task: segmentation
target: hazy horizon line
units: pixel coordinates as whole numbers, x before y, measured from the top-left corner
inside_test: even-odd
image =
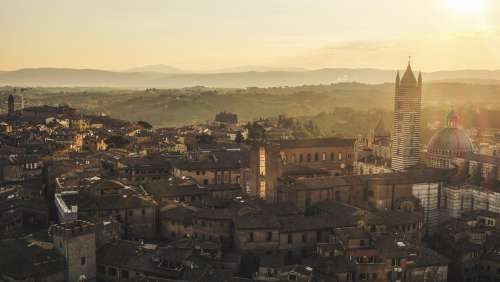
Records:
[[[39,70],[43,69],[74,70],[88,70],[114,72],[126,73],[127,72],[131,73],[152,72],[170,74],[207,74],[228,73],[263,72],[300,72],[315,71],[331,69],[362,70],[395,71],[403,71],[406,69],[406,65],[402,68],[384,68],[363,66],[357,67],[337,67],[333,66],[313,68],[302,67],[298,66],[294,67],[264,66],[266,65],[247,66],[245,65],[212,69],[185,69],[170,65],[164,64],[149,64],[147,65],[137,66],[124,69],[102,68],[96,67],[74,66],[32,66],[13,69],[0,69],[0,72],[13,72],[23,70]],[[412,68],[414,72],[432,73],[452,71],[500,71],[500,67],[496,68],[462,68],[452,69],[422,70],[414,67],[412,63]],[[133,69],[145,68],[156,66],[168,67],[176,70],[179,72],[152,71],[133,71]],[[238,67],[242,69],[247,68],[248,70],[237,71]],[[269,70],[257,70],[257,68],[265,68]],[[256,68],[256,70],[252,70],[252,68]]]

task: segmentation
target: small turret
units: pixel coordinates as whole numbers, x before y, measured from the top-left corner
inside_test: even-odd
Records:
[[[448,115],[447,118],[447,128],[457,128],[458,126],[458,119],[459,119],[457,114],[452,110]]]
[[[396,80],[395,85],[396,83],[396,88],[398,88],[400,83],[400,74],[398,70],[397,73]]]

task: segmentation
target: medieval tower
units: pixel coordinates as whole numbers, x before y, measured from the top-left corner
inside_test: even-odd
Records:
[[[11,115],[13,114],[15,110],[14,101],[14,97],[13,95],[9,95],[8,100],[8,114]]]
[[[395,86],[394,112],[393,121],[392,146],[392,159],[391,166],[394,171],[404,171],[416,165],[420,162],[421,124],[421,107],[422,85],[422,78],[419,72],[418,80],[416,79],[409,62],[407,68],[401,80],[398,72],[396,79]]]
[[[51,227],[52,238],[56,250],[65,258],[66,264],[66,281],[70,282],[91,281],[95,280],[96,276],[96,244],[95,225],[89,222],[80,220],[75,220],[75,221],[58,224]]]

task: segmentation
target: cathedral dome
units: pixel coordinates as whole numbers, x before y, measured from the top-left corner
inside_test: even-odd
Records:
[[[452,111],[447,118],[447,127],[440,130],[433,135],[430,140],[427,147],[427,162],[432,167],[443,168],[447,168],[451,167],[453,158],[462,156],[466,153],[474,151],[474,146],[471,139],[469,137],[463,130],[457,128],[458,116]]]
[[[474,148],[473,144],[471,140],[463,130],[456,128],[451,128],[443,128],[432,136],[428,144],[428,152],[436,154],[448,154],[456,156],[468,152],[472,152]]]

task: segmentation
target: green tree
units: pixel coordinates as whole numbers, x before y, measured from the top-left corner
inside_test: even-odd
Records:
[[[238,131],[235,138],[235,142],[239,144],[243,143],[244,141],[244,137],[241,132],[242,131]]]
[[[248,138],[252,140],[258,140],[260,141],[265,140],[266,136],[265,135],[265,129],[263,126],[256,122],[253,123],[246,126],[248,126]]]
[[[199,144],[211,144],[215,143],[215,137],[212,136],[208,134],[204,133],[200,135],[199,135],[196,137],[198,145]]]
[[[130,140],[124,137],[119,135],[114,135],[116,136],[112,136],[106,139],[105,142],[111,148],[123,148],[127,147],[130,143]]]
[[[149,123],[145,121],[141,121],[143,120],[139,121],[138,120],[137,124],[145,129],[152,129],[153,126]]]

